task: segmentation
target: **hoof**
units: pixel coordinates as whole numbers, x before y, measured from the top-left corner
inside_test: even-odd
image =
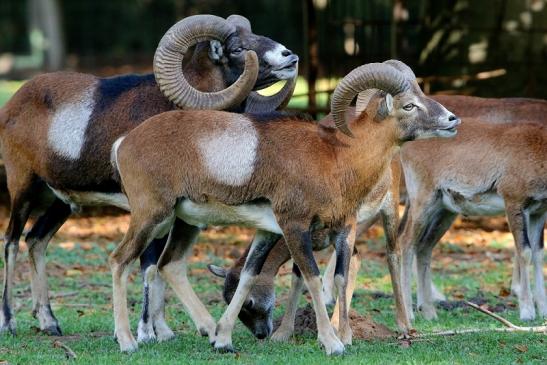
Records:
[[[0,335],[3,334],[8,334],[8,333],[14,336],[16,336],[16,325],[14,317],[7,321],[1,317],[0,318]]]
[[[331,336],[330,336],[325,340],[320,340],[320,342],[323,346],[327,355],[329,356],[334,355],[342,355],[344,352],[345,348],[343,343],[334,335]]]
[[[234,348],[231,344],[223,345],[219,345],[218,347],[215,343],[214,348],[215,350],[220,353],[234,353],[236,352]]]
[[[525,321],[530,321],[534,320],[536,316],[535,309],[533,305],[529,306],[521,306],[520,309],[520,320]]]
[[[271,339],[272,341],[279,342],[287,342],[292,335],[293,331],[282,331],[279,329],[272,334]]]
[[[137,339],[138,343],[148,343],[152,342],[156,340],[156,335],[152,326],[148,323],[145,324],[144,322],[140,321],[138,325],[137,335]]]
[[[131,333],[128,333],[121,336],[119,334],[115,334],[115,339],[117,342],[119,346],[121,352],[125,353],[129,353],[134,352],[138,350],[138,346],[137,341],[136,341]]]
[[[42,329],[42,332],[47,335],[50,336],[63,336],[61,329],[58,325],[53,325]]]
[[[199,334],[203,337],[209,336],[209,332],[206,328],[202,327],[198,329]]]

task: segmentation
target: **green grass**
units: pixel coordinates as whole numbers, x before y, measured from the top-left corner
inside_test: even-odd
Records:
[[[0,79],[0,107],[2,107],[17,90],[24,82],[25,81],[1,81]]]
[[[400,346],[396,340],[354,341],[343,356],[326,359],[314,335],[296,336],[290,343],[280,344],[257,340],[238,322],[233,338],[238,354],[220,354],[213,351],[206,338],[199,337],[182,306],[172,293],[168,291],[167,320],[178,335],[170,342],[141,345],[138,352],[130,355],[119,353],[117,344],[112,340],[113,323],[111,309],[110,273],[106,264],[107,253],[114,247],[114,243],[83,245],[77,241],[72,250],[53,245],[49,250],[50,288],[51,293],[71,293],[76,295],[53,298],[53,306],[66,337],[60,339],[78,355],[77,364],[108,364],[127,363],[138,364],[199,363],[280,364],[284,363],[315,364],[322,362],[356,364],[390,364],[394,363],[415,364],[433,363],[456,364],[480,363],[485,364],[544,363],[547,358],[547,339],[544,335],[487,333],[449,337],[433,337],[426,341],[416,342],[407,348]],[[501,262],[488,262],[483,254],[470,254],[470,258],[446,265],[446,252],[434,261],[435,278],[449,297],[462,295],[467,299],[481,296],[491,304],[502,302],[512,308],[501,315],[519,324],[515,298],[497,297],[500,287],[507,286],[510,280],[510,245],[502,246],[496,241],[496,248],[488,246],[487,250],[498,252],[505,249],[508,260]],[[38,333],[36,329],[37,323],[31,316],[30,291],[26,280],[19,280],[16,286],[18,333],[17,337],[5,336],[0,338],[0,359],[13,364],[38,364],[69,363],[61,349],[52,347],[53,339]],[[376,321],[394,329],[392,298],[375,299],[377,291],[390,294],[389,276],[382,256],[383,244],[380,240],[371,240],[359,247],[364,257],[353,304],[358,313],[371,315]],[[217,320],[225,308],[220,295],[221,281],[205,271],[205,262],[228,263],[215,254],[210,243],[201,255],[203,262],[191,264],[191,279],[198,294]],[[497,322],[469,308],[446,310],[438,308],[439,321],[427,322],[418,316],[415,325],[419,332],[480,327],[500,327]],[[129,295],[132,325],[135,330],[140,312],[140,280],[136,267],[130,280]],[[290,275],[283,275],[278,278],[278,302],[287,294]],[[19,256],[20,269],[26,269],[26,252]],[[277,305],[276,317],[282,314],[282,305]],[[541,319],[532,324],[541,325]],[[301,305],[307,301],[302,297]]]

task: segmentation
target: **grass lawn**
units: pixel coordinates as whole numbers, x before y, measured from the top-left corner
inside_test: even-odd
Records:
[[[530,363],[545,364],[547,357],[547,336],[538,334],[517,334],[487,333],[449,337],[436,337],[413,343],[408,347],[402,346],[394,339],[371,341],[355,340],[342,357],[326,358],[314,335],[295,336],[287,345],[257,340],[238,322],[233,338],[238,354],[219,354],[212,349],[206,338],[199,337],[179,301],[168,290],[167,320],[178,336],[170,342],[141,345],[138,352],[130,355],[118,353],[118,345],[112,340],[113,324],[111,309],[110,273],[105,259],[127,227],[128,217],[72,218],[60,231],[50,247],[48,268],[53,306],[66,336],[57,339],[71,348],[79,357],[74,361],[67,360],[63,350],[52,345],[55,339],[38,333],[36,320],[30,316],[31,306],[26,248],[23,243],[18,260],[16,298],[18,335],[0,337],[0,364],[53,364],[74,362],[84,364],[153,364],[180,363],[297,364],[337,363],[390,364],[394,363],[417,364],[431,363],[458,364],[493,364]],[[433,266],[436,280],[453,304],[460,300],[482,300],[490,307],[502,306],[501,315],[519,324],[516,300],[507,294],[511,272],[512,242],[507,232],[485,233],[481,230],[461,228],[452,231],[444,237],[444,243],[437,248]],[[213,230],[203,233],[191,259],[191,279],[198,294],[218,320],[225,307],[220,295],[221,281],[208,273],[205,264],[211,263],[228,265],[241,253],[253,232],[231,228],[226,230]],[[363,258],[358,287],[353,304],[358,313],[371,315],[374,320],[394,329],[393,308],[389,278],[385,262],[381,229],[375,228],[360,240],[358,246]],[[438,309],[439,321],[428,322],[418,317],[414,327],[420,332],[478,327],[500,327],[498,323],[477,311],[457,305],[450,309]],[[136,267],[131,277],[129,297],[132,324],[135,331],[140,311],[140,279]],[[278,278],[278,304],[284,302],[290,279],[290,267],[283,267]],[[319,254],[319,262],[325,262],[329,255]],[[281,315],[283,306],[277,305],[276,317]],[[5,229],[5,219],[0,219],[0,229]],[[531,324],[539,325],[543,320],[537,320]],[[307,301],[303,296],[301,305]],[[5,208],[0,213],[5,217]]]
[[[0,107],[2,107],[17,90],[24,82],[25,81],[4,81],[0,80]]]

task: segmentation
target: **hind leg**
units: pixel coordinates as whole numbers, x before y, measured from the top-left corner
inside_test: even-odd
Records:
[[[435,213],[430,222],[417,248],[418,285],[417,286],[418,298],[421,298],[421,304],[418,299],[419,309],[422,313],[425,319],[430,320],[437,318],[436,310],[434,304],[432,289],[431,260],[433,248],[448,229],[457,215],[442,209],[438,209]]]
[[[523,204],[518,201],[513,201],[506,198],[506,211],[508,222],[514,238],[516,250],[516,260],[518,263],[520,289],[518,295],[520,318],[522,320],[533,320],[536,314],[532,296],[529,274],[529,268],[532,258],[532,249],[528,233],[530,229],[529,218],[528,214],[522,208]]]
[[[302,276],[297,266],[293,263],[293,271],[290,290],[288,296],[287,302],[280,326],[276,330],[271,337],[271,341],[287,341],[294,331],[294,325],[299,299],[303,289],[304,283]]]
[[[543,317],[547,317],[547,300],[545,291],[543,270],[544,254],[544,227],[547,215],[547,214],[542,214],[544,215],[530,216],[530,230],[529,235],[532,248],[532,259],[534,274],[534,297],[539,315]]]
[[[113,284],[113,307],[115,327],[115,336],[122,352],[129,352],[136,351],[138,346],[131,332],[130,328],[127,301],[127,280],[130,266],[144,251],[151,239],[172,225],[173,212],[167,209],[163,210],[157,207],[149,207],[149,209],[141,208],[145,213],[141,211],[132,213],[130,226],[122,241],[110,256],[109,261],[111,267]]]
[[[194,291],[188,278],[187,273],[187,255],[192,246],[196,241],[200,231],[198,227],[190,225],[179,219],[175,219],[174,225],[170,233],[166,247],[158,262],[158,270],[163,279],[169,283],[182,303],[195,325],[199,333],[203,336],[208,336],[211,343],[214,343],[215,331],[215,321]]]
[[[45,254],[49,241],[70,215],[71,211],[71,207],[60,200],[56,199],[43,215],[38,219],[26,237],[26,241],[29,248],[29,254],[31,270],[31,285],[33,301],[33,316],[39,320],[40,329],[48,335],[62,335],[58,322],[53,313],[50,304],[48,292]]]
[[[31,176],[15,176],[8,170],[8,187],[11,199],[11,207],[10,218],[4,241],[4,276],[2,296],[2,305],[0,309],[0,333],[9,331],[15,336],[16,325],[13,310],[13,286],[15,265],[19,247],[19,240],[32,208],[31,203],[32,196],[35,185]]]
[[[167,234],[165,237],[153,240],[152,242],[140,257],[141,267],[141,271],[143,278],[143,307],[140,320],[138,326],[138,342],[149,342],[154,340],[165,341],[174,337],[174,334],[165,321],[165,283],[157,271],[157,263],[167,243]]]

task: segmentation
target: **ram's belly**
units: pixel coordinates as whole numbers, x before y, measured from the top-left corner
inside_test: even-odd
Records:
[[[198,203],[185,199],[179,202],[176,207],[176,214],[179,218],[192,225],[201,226],[213,225],[222,226],[234,225],[255,228],[275,233],[282,234],[281,230],[269,203],[246,204],[231,206],[216,202]]]
[[[68,190],[61,190],[50,188],[56,196],[64,202],[72,206],[114,206],[128,211],[130,210],[128,200],[124,193],[119,193],[87,192]]]
[[[467,196],[449,189],[448,191],[443,191],[443,203],[446,208],[453,212],[467,216],[495,216],[504,215],[505,209],[504,201],[502,197],[496,193],[492,192],[481,193]]]

